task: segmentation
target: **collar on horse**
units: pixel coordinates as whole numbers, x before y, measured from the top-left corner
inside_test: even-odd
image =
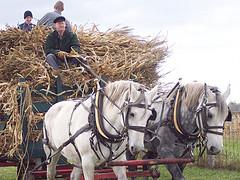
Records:
[[[105,140],[112,143],[119,142],[120,142],[124,139],[125,135],[125,129],[121,132],[117,131],[107,120],[103,115],[102,111],[103,109],[103,99],[105,95],[102,89],[99,89],[96,93],[94,106],[95,120],[97,133]],[[108,122],[112,127],[113,128],[114,128],[117,133],[117,135],[109,133],[104,126],[103,122],[105,121]],[[119,106],[114,105],[117,107]]]
[[[180,86],[180,83],[179,86],[178,86],[174,102],[172,109],[173,107],[173,113],[172,118],[174,127],[177,133],[181,135],[180,136],[185,138],[187,139],[191,139],[193,140],[198,138],[199,136],[199,132],[193,133],[192,134],[185,130],[181,123],[181,101],[180,99],[183,93],[183,86]]]

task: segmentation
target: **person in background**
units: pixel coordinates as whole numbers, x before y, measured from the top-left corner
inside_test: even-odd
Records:
[[[24,12],[24,16],[25,22],[19,25],[18,28],[27,32],[31,31],[35,25],[31,22],[33,18],[33,16],[31,11],[28,10]]]
[[[54,6],[54,11],[52,12],[50,12],[46,14],[38,21],[37,25],[41,25],[52,28],[56,28],[54,26],[54,22],[53,22],[57,17],[61,16],[61,15],[64,10],[64,3],[61,1],[57,1]],[[65,20],[66,26],[66,30],[68,31],[72,31],[71,26],[69,22],[70,21]]]
[[[63,16],[59,16],[53,21],[55,26],[55,30],[48,35],[46,41],[44,45],[44,51],[46,55],[46,60],[49,65],[55,70],[56,77],[59,73],[59,65],[65,62],[66,57],[68,62],[69,63],[74,64],[78,64],[78,62],[75,58],[67,58],[68,57],[69,54],[73,55],[76,54],[80,53],[80,44],[76,34],[72,32],[67,31],[66,28],[65,18]]]

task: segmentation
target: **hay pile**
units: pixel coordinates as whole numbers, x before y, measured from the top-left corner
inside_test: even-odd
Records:
[[[29,128],[33,129],[36,123],[42,119],[43,114],[33,114],[31,108],[32,101],[31,96],[31,91],[38,86],[46,87],[47,90],[53,85],[52,70],[45,62],[45,58],[42,46],[49,31],[41,27],[37,27],[31,32],[27,33],[15,28],[10,27],[0,31],[0,50],[1,54],[0,59],[0,101],[1,113],[8,114],[9,118],[6,129],[0,132],[0,154],[3,155],[11,156],[18,151],[18,147],[22,143],[21,116],[26,113],[29,118]],[[85,57],[93,71],[100,75],[107,76],[110,81],[125,79],[134,79],[146,85],[154,84],[159,77],[156,69],[159,63],[162,63],[167,54],[166,42],[157,38],[150,40],[145,40],[139,37],[133,36],[130,29],[126,27],[111,29],[104,33],[97,30],[98,28],[94,27],[90,29],[81,28],[76,32],[81,44],[81,55]],[[85,71],[83,72],[70,65],[70,69],[63,69],[61,73],[62,80],[64,85],[72,86],[77,83],[82,89],[83,94],[93,87],[93,81],[95,77]],[[19,93],[19,78],[24,78],[28,81],[20,84],[22,88],[28,92],[25,104],[27,108],[27,112],[19,112],[17,100]],[[39,133],[30,132],[29,139],[36,141],[41,137]],[[78,93],[73,93],[72,97],[77,97]]]

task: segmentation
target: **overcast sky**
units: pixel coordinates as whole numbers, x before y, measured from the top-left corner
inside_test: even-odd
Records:
[[[230,100],[240,102],[240,94],[239,67],[240,53],[239,49],[240,45],[240,0],[147,0],[65,0],[65,10],[62,14],[66,17],[73,23],[79,25],[90,24],[94,23],[98,25],[99,29],[103,31],[118,24],[122,26],[129,26],[135,29],[134,33],[141,36],[155,36],[159,34],[166,37],[171,52],[164,67],[166,71],[173,71],[167,76],[167,81],[177,81],[178,78],[182,77],[184,81],[189,81],[196,80],[209,83],[209,84],[218,86],[224,92],[229,82],[231,85],[231,93]],[[6,24],[13,26],[19,23],[23,22],[23,14],[25,10],[31,10],[35,18],[39,19],[47,12],[52,11],[53,5],[56,1],[50,0],[5,0],[1,2],[0,12],[1,10],[0,22],[1,28]]]

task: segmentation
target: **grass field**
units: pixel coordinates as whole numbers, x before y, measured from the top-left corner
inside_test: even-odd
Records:
[[[194,167],[190,166],[192,167],[187,167],[184,172],[184,174],[187,180],[239,180],[240,178],[240,172],[235,171],[221,170],[214,170],[202,168]],[[14,180],[16,177],[16,169],[12,167],[10,168],[0,168],[0,179],[3,180]],[[167,180],[171,180],[170,174],[169,174],[165,168],[161,166],[160,169],[161,174],[161,178],[159,179]]]
[[[215,156],[215,167],[221,168],[225,168],[231,170],[239,170],[240,172],[240,138],[238,137],[225,137],[224,140],[224,150],[219,155]],[[207,167],[208,165],[207,155],[205,154],[197,164],[201,166]]]

